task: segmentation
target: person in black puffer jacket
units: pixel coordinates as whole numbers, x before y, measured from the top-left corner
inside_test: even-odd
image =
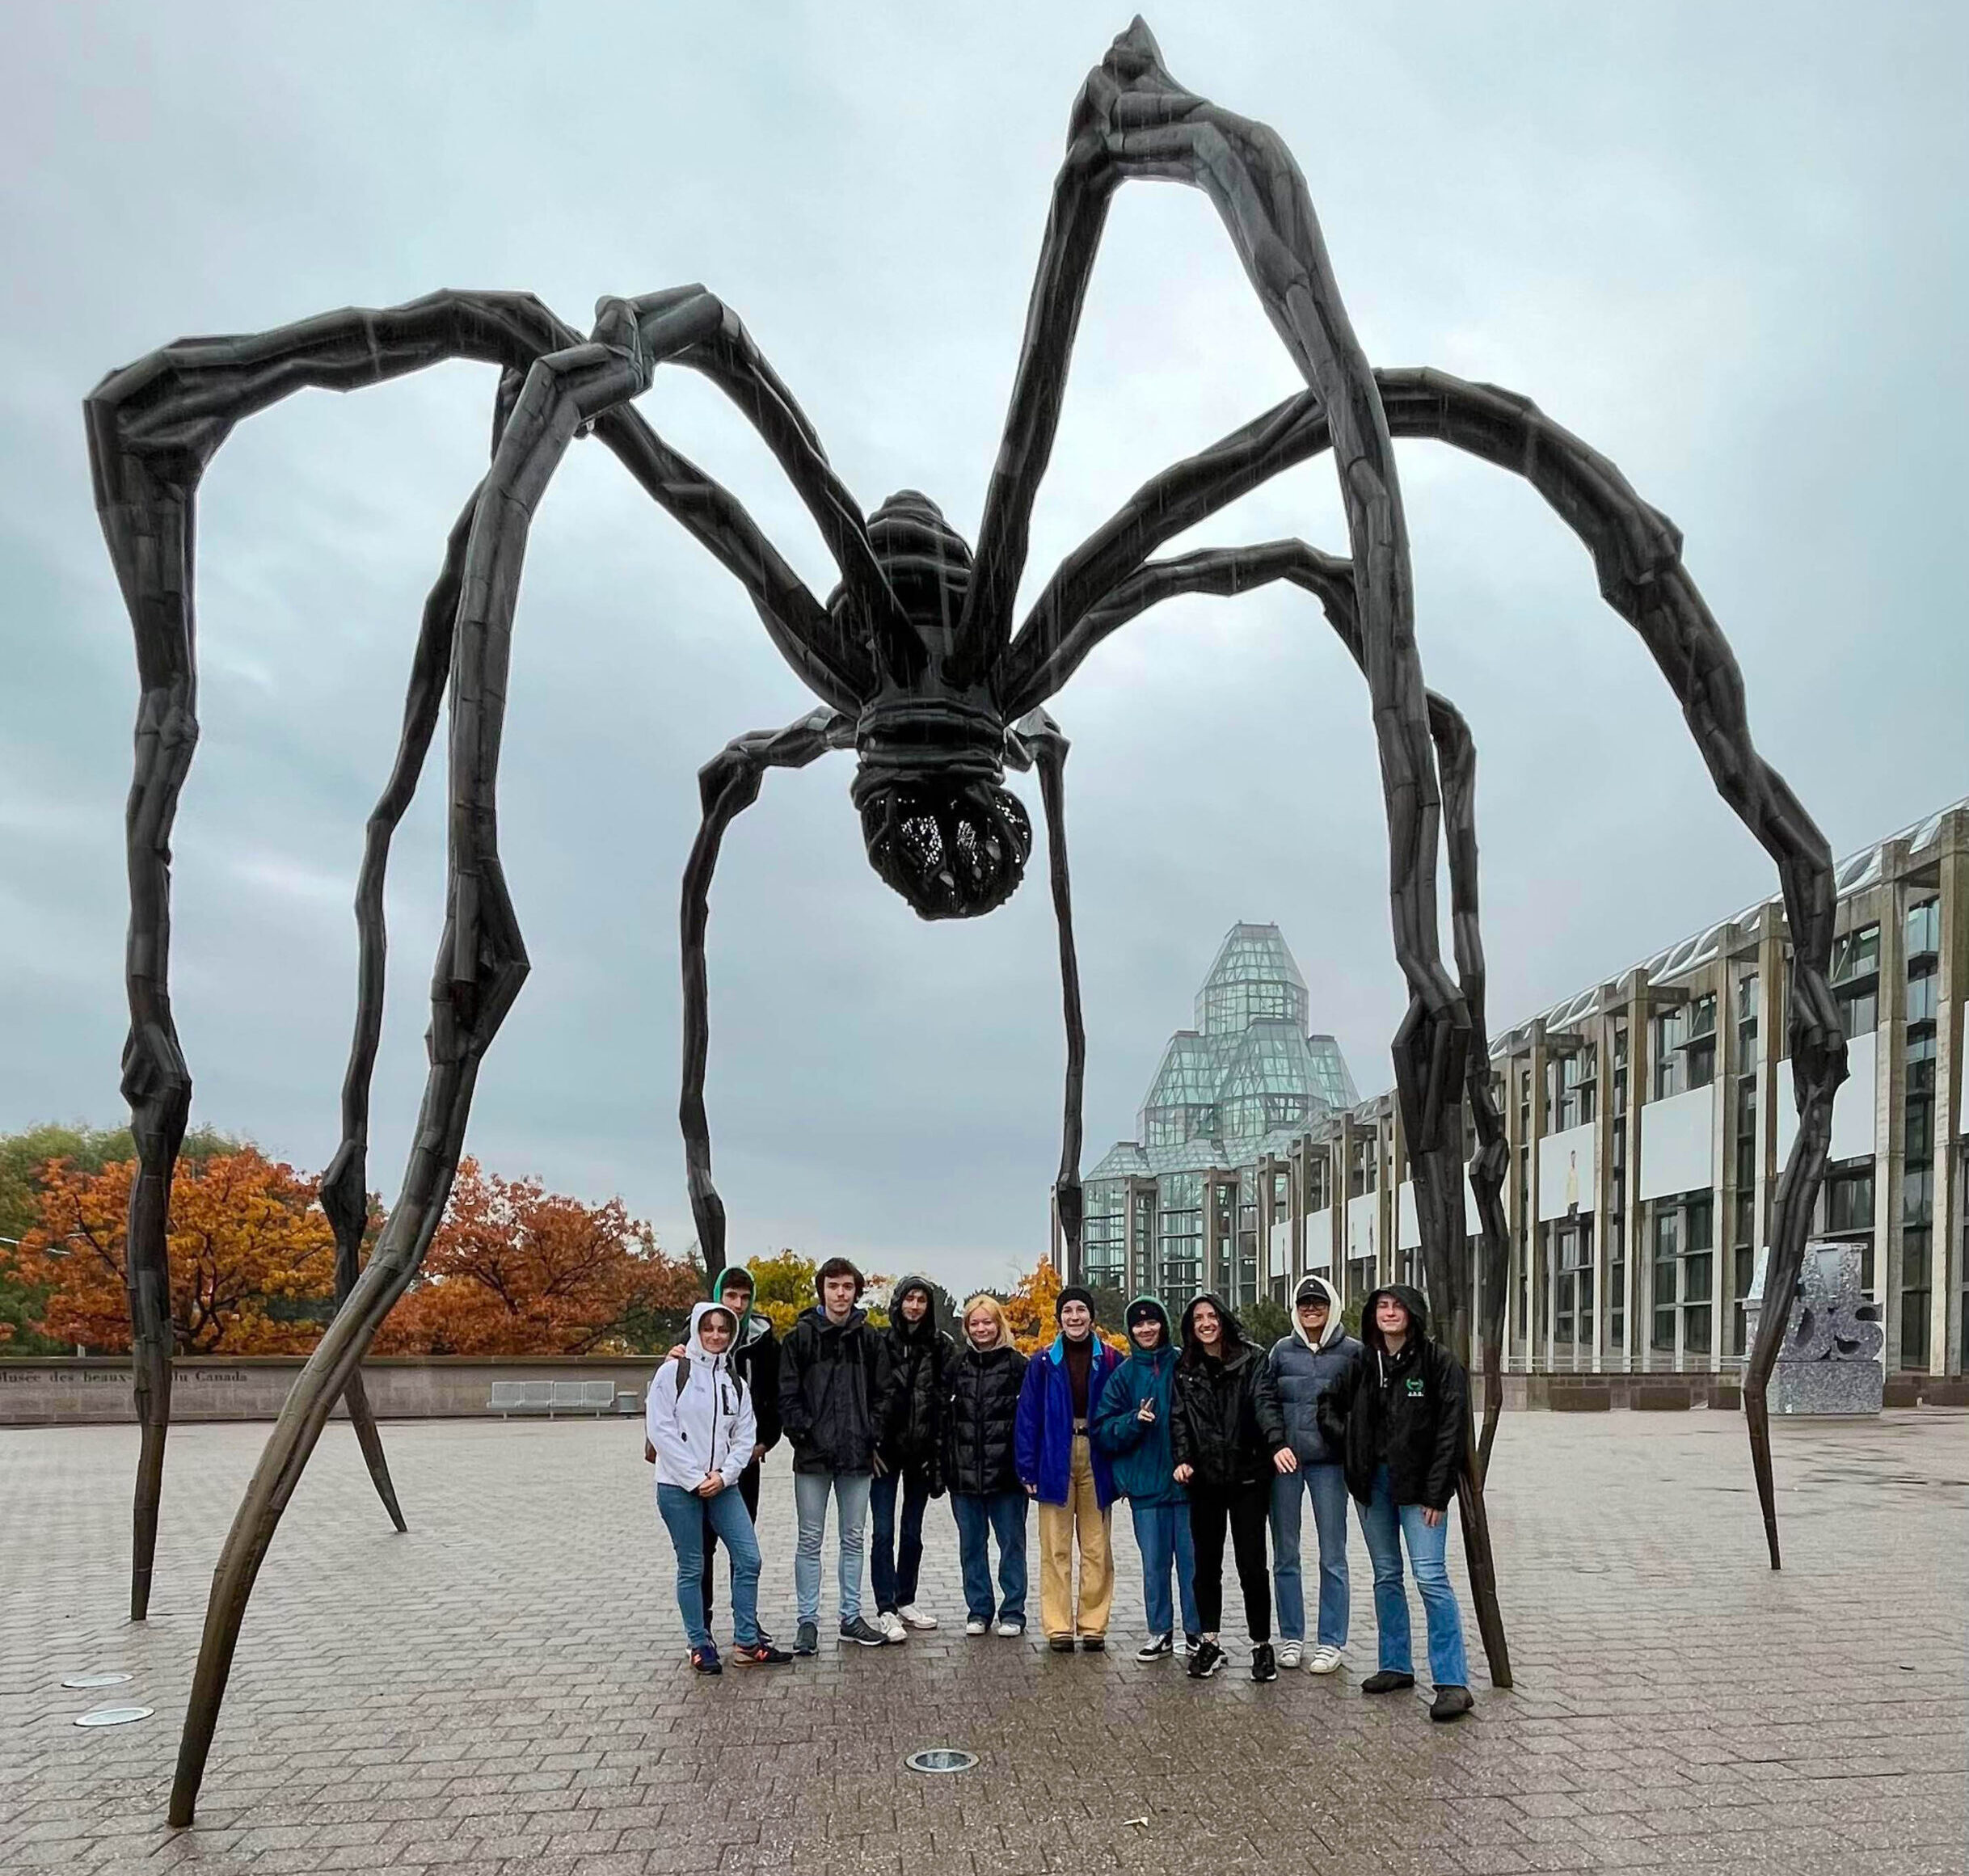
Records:
[[[1390,1693],[1414,1686],[1408,1608],[1401,1562],[1404,1543],[1426,1613],[1431,1669],[1436,1691],[1431,1718],[1454,1721],[1472,1708],[1460,1611],[1446,1571],[1447,1508],[1465,1465],[1469,1413],[1467,1376],[1455,1358],[1427,1336],[1427,1305],[1419,1291],[1394,1284],[1372,1291],[1363,1305],[1362,1353],[1351,1390],[1331,1392],[1321,1402],[1322,1429],[1341,1444],[1347,1478],[1373,1566],[1380,1669],[1362,1684],[1364,1693]]]
[[[1205,1678],[1223,1667],[1225,1657],[1218,1642],[1222,1604],[1222,1555],[1228,1523],[1253,1648],[1251,1671],[1254,1680],[1274,1680],[1278,1674],[1271,1642],[1271,1602],[1266,1542],[1273,1476],[1297,1469],[1265,1353],[1246,1341],[1235,1318],[1216,1295],[1207,1292],[1191,1301],[1183,1317],[1183,1348],[1173,1380],[1170,1423],[1175,1480],[1187,1487],[1195,1563],[1195,1600],[1204,1638],[1187,1666],[1191,1677]]]
[[[944,1472],[958,1532],[968,1636],[983,1636],[993,1623],[993,1604],[988,1542],[995,1536],[999,1549],[997,1634],[1009,1638],[1025,1629],[1027,1579],[1026,1548],[1027,1496],[1018,1477],[1014,1427],[1027,1359],[1015,1346],[1001,1302],[982,1293],[965,1304],[964,1342],[948,1362],[944,1419]]]
[[[955,1344],[938,1325],[934,1292],[925,1279],[909,1275],[892,1288],[886,1338],[890,1381],[881,1449],[883,1465],[872,1485],[871,1575],[877,1608],[876,1621],[891,1642],[906,1642],[909,1629],[934,1629],[937,1618],[917,1605],[924,1511],[930,1498],[942,1495],[942,1419],[947,1367]]]

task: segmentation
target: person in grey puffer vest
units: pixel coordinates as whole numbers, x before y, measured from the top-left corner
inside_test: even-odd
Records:
[[[1342,1665],[1348,1633],[1350,1585],[1347,1555],[1347,1499],[1343,1452],[1330,1441],[1319,1423],[1322,1401],[1338,1391],[1341,1412],[1360,1358],[1362,1345],[1343,1330],[1339,1298],[1326,1278],[1309,1274],[1297,1285],[1292,1332],[1274,1344],[1268,1358],[1290,1442],[1301,1465],[1298,1472],[1274,1477],[1271,1516],[1274,1581],[1280,1637],[1280,1665],[1288,1668],[1301,1664],[1306,1618],[1300,1556],[1304,1496],[1310,1496],[1318,1544],[1320,1577],[1316,1647],[1307,1665],[1313,1674],[1331,1674]]]

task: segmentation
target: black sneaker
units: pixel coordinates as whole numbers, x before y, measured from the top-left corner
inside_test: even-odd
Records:
[[[1206,1678],[1221,1671],[1225,1659],[1223,1651],[1217,1643],[1208,1639],[1202,1639],[1190,1659],[1187,1672],[1191,1678]]]
[[[1138,1662],[1150,1662],[1174,1655],[1173,1637],[1166,1634],[1151,1638],[1136,1650],[1135,1657]]]
[[[851,1621],[841,1622],[838,1632],[842,1641],[854,1642],[866,1647],[881,1647],[888,1645],[888,1637],[880,1629],[872,1625],[863,1617],[858,1616]]]
[[[790,1663],[794,1657],[788,1652],[780,1649],[766,1639],[763,1639],[752,1645],[736,1644],[732,1655],[735,1664],[741,1667],[757,1666],[774,1666]]]
[[[1090,1635],[1081,1637],[1079,1645],[1082,1650],[1087,1652],[1102,1652],[1105,1650],[1107,1645],[1104,1635]]]
[[[1365,1695],[1379,1695],[1414,1688],[1415,1682],[1412,1673],[1381,1668],[1361,1683],[1361,1692]]]
[[[1474,1698],[1466,1686],[1446,1685],[1438,1688],[1429,1712],[1431,1721],[1445,1722],[1457,1720],[1473,1709],[1474,1704]]]
[[[692,1650],[689,1655],[690,1665],[697,1674],[717,1676],[722,1673],[722,1664],[715,1646],[708,1644],[702,1647]]]
[[[798,1624],[794,1653],[796,1656],[810,1657],[818,1654],[818,1629],[816,1622],[803,1621]]]
[[[1186,1659],[1194,1656],[1201,1645],[1201,1638],[1198,1634],[1185,1631],[1183,1651]]]
[[[1074,1651],[1075,1642],[1073,1636],[1052,1636],[1048,1638],[1048,1647],[1051,1651],[1060,1653],[1070,1654]]]
[[[1278,1678],[1279,1672],[1272,1646],[1268,1642],[1254,1644],[1252,1654],[1250,1672],[1254,1681],[1263,1683],[1274,1681]]]

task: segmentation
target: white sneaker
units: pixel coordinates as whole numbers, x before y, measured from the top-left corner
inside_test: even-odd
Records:
[[[1000,1620],[996,1627],[996,1634],[1001,1638],[1011,1638],[1021,1636],[1024,1632],[1024,1625],[1021,1622],[1016,1622],[1007,1620]]]
[[[890,1643],[904,1643],[909,1638],[907,1630],[896,1612],[882,1612],[877,1616],[876,1625]]]
[[[1316,1675],[1330,1675],[1338,1671],[1343,1663],[1343,1650],[1331,1645],[1322,1645],[1318,1647],[1307,1664],[1308,1672]]]
[[[897,1613],[902,1622],[911,1629],[919,1630],[935,1630],[938,1625],[938,1617],[913,1604],[901,1606]]]
[[[1297,1669],[1301,1666],[1303,1646],[1300,1641],[1287,1640],[1280,1642],[1277,1650],[1276,1660],[1279,1667],[1284,1669]]]
[[[984,1619],[972,1617],[966,1621],[964,1633],[968,1637],[975,1638],[986,1635],[991,1625]]]

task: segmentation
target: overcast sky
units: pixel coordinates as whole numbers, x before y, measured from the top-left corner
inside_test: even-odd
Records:
[[[76,6],[12,5],[0,27],[0,592],[6,652],[0,738],[0,1128],[49,1117],[116,1123],[124,895],[120,828],[136,689],[129,630],[91,510],[79,401],[100,374],[181,335],[257,330],[348,303],[388,305],[444,285],[532,289],[583,327],[597,297],[702,280],[741,312],[865,506],[915,486],[975,532],[1071,100],[1128,15],[1086,5]],[[1180,82],[1283,133],[1306,174],[1354,323],[1377,364],[1433,365],[1521,390],[1615,459],[1686,533],[1686,558],[1737,650],[1760,741],[1844,853],[1969,792],[1963,618],[1965,23],[1959,6],[1559,5],[1160,6],[1150,21]],[[453,515],[483,464],[491,374],[463,365],[344,398],[310,392],[242,426],[206,477],[199,514],[202,744],[176,829],[175,989],[196,1114],[312,1170],[330,1157],[352,997],[351,894],[364,821],[393,754],[415,622]],[[694,769],[728,738],[809,708],[734,584],[592,445],[571,452],[533,530],[501,775],[502,848],[534,969],[481,1075],[468,1145],[493,1167],[598,1199],[617,1191],[677,1250],[690,1240],[677,1137],[677,877],[695,826]],[[998,1281],[1044,1248],[1064,1052],[1044,867],[1001,913],[974,924],[923,925],[867,869],[838,756],[768,786],[727,841],[710,925],[715,1164],[740,1254],[782,1244]],[[1108,643],[1052,705],[1073,741],[1069,807],[1090,1042],[1087,1165],[1120,1136],[1228,925],[1278,921],[1364,1093],[1384,1088],[1402,993],[1388,934],[1385,825],[1362,687],[1305,599],[1283,591],[1169,605]],[[1570,535],[1514,478],[1419,444],[1402,452],[1428,678],[1463,705],[1477,731],[1494,1027],[1502,1027],[1775,887],[1772,865],[1714,796],[1668,693]],[[1205,197],[1138,184],[1117,200],[1090,296],[1024,590],[1150,474],[1297,388]],[[417,1098],[444,863],[435,773],[398,838],[371,1181],[393,1192]],[[818,594],[835,579],[816,533],[753,434],[703,382],[666,373],[643,404],[654,424],[738,492]],[[1323,461],[1242,500],[1184,543],[1345,537]]]

